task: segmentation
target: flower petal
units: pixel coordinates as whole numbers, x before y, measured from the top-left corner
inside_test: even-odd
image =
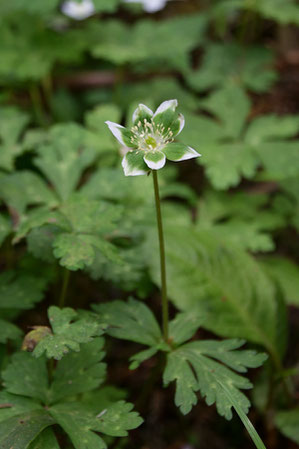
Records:
[[[134,148],[135,146],[134,142],[131,141],[131,137],[133,136],[132,132],[128,129],[116,123],[109,121],[105,122],[116,139],[124,146],[131,147],[129,148]]]
[[[166,162],[166,158],[164,154],[162,152],[158,151],[153,151],[155,152],[149,152],[144,156],[144,160],[148,167],[154,170],[159,170],[157,169],[163,168]]]
[[[147,121],[150,121],[153,115],[153,114],[152,110],[145,105],[143,104],[139,104],[135,111],[134,111],[132,119],[134,125],[141,121],[142,124],[146,118]]]
[[[134,151],[131,150],[126,154],[122,160],[122,165],[124,172],[125,176],[133,176],[144,175],[148,173],[148,168],[143,159],[143,154],[142,152]]]
[[[153,119],[154,122],[156,126],[160,127],[161,131],[162,129],[165,136],[170,130],[171,132],[171,124],[175,121],[176,117],[176,113],[175,110],[178,104],[177,100],[175,99],[173,100],[169,100],[162,103],[158,108],[154,114]],[[165,129],[162,128],[164,127]]]
[[[181,114],[179,114],[177,119],[176,119],[171,123],[169,127],[173,134],[173,137],[175,137],[180,134],[183,129],[185,124],[185,120],[183,115]]]
[[[190,147],[186,145],[179,143],[170,143],[172,144],[168,144],[164,149],[163,147],[163,152],[167,158],[169,160],[177,162],[199,157],[202,155],[197,152],[197,151]]]
[[[178,106],[178,101],[175,99],[171,99],[173,100],[169,100],[165,101],[162,103],[160,105],[157,109],[154,114],[154,118],[155,117],[159,114],[161,114],[169,110],[173,112],[175,112],[176,107]]]

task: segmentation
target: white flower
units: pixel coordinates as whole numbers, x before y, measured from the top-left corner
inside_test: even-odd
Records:
[[[130,3],[142,3],[143,5],[144,10],[150,13],[151,13],[155,12],[164,8],[168,0],[124,0],[125,2]]]
[[[95,8],[92,0],[83,0],[79,2],[75,0],[67,0],[62,4],[61,11],[66,15],[76,20],[83,20],[88,17],[89,17],[94,14],[95,10]]]
[[[126,128],[119,124],[109,121],[105,121],[114,136],[121,144],[129,149],[123,158],[122,165],[126,176],[134,176],[146,174],[149,170],[157,170],[163,168],[166,162],[166,159],[177,162],[201,156],[198,152],[192,148],[181,143],[175,143],[174,138],[179,135],[183,128],[185,123],[184,117],[180,114],[176,114],[177,100],[174,99],[163,102],[154,113],[147,106],[140,104],[133,114],[133,126],[130,128]]]

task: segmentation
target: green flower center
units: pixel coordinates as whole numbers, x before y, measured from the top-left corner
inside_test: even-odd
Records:
[[[136,125],[131,128],[132,135],[131,140],[132,144],[136,145],[137,149],[145,152],[152,151],[158,151],[165,147],[169,143],[173,142],[173,133],[170,128],[166,129],[162,124],[156,124],[152,121],[154,120],[148,121],[145,118],[142,123],[140,120]]]
[[[157,144],[156,140],[152,137],[150,136],[146,138],[145,141],[146,144],[153,147],[154,148],[156,148]]]

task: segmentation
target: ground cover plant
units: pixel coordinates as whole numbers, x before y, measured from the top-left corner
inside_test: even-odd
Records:
[[[46,1],[0,0],[0,338],[0,449],[184,449],[293,449],[299,446],[298,364],[299,248],[299,163],[298,40],[299,6],[295,0],[236,0],[124,1],[120,0]]]

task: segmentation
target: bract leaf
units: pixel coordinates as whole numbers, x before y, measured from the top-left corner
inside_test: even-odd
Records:
[[[176,380],[177,386],[175,401],[176,405],[181,409],[182,413],[187,414],[197,402],[195,392],[199,390],[209,406],[216,402],[218,413],[228,419],[232,418],[231,408],[234,406],[222,386],[223,383],[232,396],[237,402],[242,410],[247,414],[250,404],[246,396],[239,390],[253,387],[247,378],[241,377],[225,366],[226,365],[240,372],[246,372],[248,367],[255,367],[260,366],[267,357],[265,354],[258,354],[253,351],[239,351],[236,353],[230,352],[242,346],[243,342],[235,340],[222,341],[210,341],[192,342],[182,346],[174,351],[169,353],[167,357],[167,364],[164,373],[164,382],[167,386],[172,380]],[[218,361],[223,362],[223,366]]]

